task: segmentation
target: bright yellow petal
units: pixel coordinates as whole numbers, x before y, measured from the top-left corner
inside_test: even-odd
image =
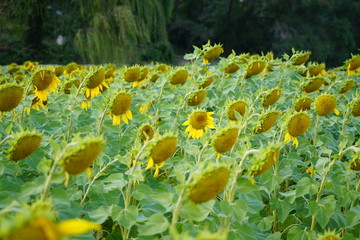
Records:
[[[190,120],[186,120],[182,125],[189,125],[190,124]]]
[[[204,58],[203,57],[202,64],[203,65],[209,64],[208,63],[208,59]]]
[[[290,141],[291,141],[291,136],[289,132],[287,132],[285,136],[284,141],[286,143]]]
[[[119,125],[121,121],[120,119],[120,115],[113,115],[113,125]]]
[[[89,167],[88,169],[87,167],[86,171],[88,178],[91,179],[92,177],[92,173]]]
[[[158,176],[159,172],[159,164],[155,164],[155,170],[154,177],[156,178]]]
[[[153,167],[154,163],[153,159],[150,157],[148,160],[148,164],[146,168],[146,170],[147,170]]]
[[[57,228],[60,233],[64,235],[77,235],[86,233],[91,230],[101,230],[101,225],[88,221],[81,219],[71,219],[60,222],[57,226]]]
[[[104,86],[107,88],[109,88],[109,84],[108,86],[107,82],[103,81],[102,84]]]
[[[340,114],[339,109],[338,111],[335,107],[334,112],[337,116],[338,115]]]
[[[129,109],[126,113],[127,118],[131,120],[133,119],[132,113]]]
[[[65,189],[67,187],[69,182],[70,176],[66,171],[65,173],[65,179],[64,183]]]
[[[190,124],[186,129],[185,132],[186,133],[191,132],[192,128]]]
[[[24,111],[28,114],[30,114],[30,110],[32,110],[28,107],[23,109],[25,110]]]
[[[221,155],[220,153],[217,153],[216,161],[218,161],[220,159]]]
[[[87,87],[85,95],[87,98],[91,98],[91,90],[88,88]]]
[[[294,144],[296,149],[297,148],[299,144],[298,139],[296,137],[292,137],[293,142],[293,146]]]
[[[164,167],[165,163],[165,161],[162,162],[158,164],[159,169],[163,167]]]
[[[129,124],[126,114],[122,114],[121,117],[123,121],[127,124]]]

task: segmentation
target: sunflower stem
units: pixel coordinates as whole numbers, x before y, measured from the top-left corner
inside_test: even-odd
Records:
[[[97,136],[99,136],[101,134],[102,126],[103,122],[105,118],[105,116],[109,107],[109,101],[106,105],[104,110],[103,111],[102,115],[98,124]]]
[[[59,156],[59,157],[55,159],[47,177],[46,180],[44,187],[44,189],[41,195],[41,199],[43,202],[46,198],[50,190],[51,185],[51,181],[56,169],[58,163],[62,157],[63,155],[63,151]]]
[[[162,97],[165,86],[167,82],[167,80],[164,80],[164,82],[161,87],[158,99],[158,102],[161,102]]]
[[[342,124],[341,132],[340,136],[346,136],[344,135],[345,133],[346,127],[346,123],[348,119],[350,113],[350,109],[347,109],[344,115],[343,121]]]

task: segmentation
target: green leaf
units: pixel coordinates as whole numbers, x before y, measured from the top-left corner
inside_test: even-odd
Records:
[[[212,210],[213,206],[216,202],[213,200],[211,200],[207,202],[202,204],[196,204],[191,201],[187,201],[182,204],[181,209],[179,214],[181,218],[198,221],[202,221],[207,218],[207,217]]]
[[[318,205],[315,201],[310,201],[309,206],[309,211],[310,215],[315,215],[318,223],[319,223],[322,228],[324,228],[328,223],[335,210],[336,202],[336,201],[333,196],[329,196],[320,200],[320,201]]]
[[[304,230],[301,229],[296,226],[290,229],[287,235],[287,239],[302,240],[313,240],[309,233]]]
[[[167,219],[163,215],[159,213],[156,213],[152,215],[144,225],[139,225],[138,227],[138,231],[140,236],[150,236],[161,233],[167,230],[169,223]]]
[[[120,225],[124,226],[125,228],[130,229],[135,223],[138,216],[138,209],[134,206],[132,205],[127,208],[128,209],[124,209],[116,205],[113,205],[111,209],[111,216],[113,220],[118,221]]]
[[[358,205],[352,208],[348,211],[347,211],[345,215],[346,221],[346,226],[347,228],[351,228],[359,224],[360,224],[360,206]]]
[[[310,179],[309,177],[305,177],[301,179],[300,179],[296,185],[296,197],[299,197],[304,196],[304,195],[309,193],[309,189],[311,184],[312,184]]]
[[[106,178],[101,181],[104,183],[104,189],[107,191],[115,190],[116,189],[121,190],[127,183],[127,182],[124,178],[123,174],[121,173],[113,173],[115,174],[111,174]]]
[[[90,219],[90,220],[95,222],[99,224],[103,223],[109,216],[110,214],[110,208],[103,206],[101,206],[97,209],[92,211],[89,211],[87,212]]]

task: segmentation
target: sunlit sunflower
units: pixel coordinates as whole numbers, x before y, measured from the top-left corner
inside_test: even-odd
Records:
[[[254,132],[255,134],[259,134],[267,131],[272,128],[275,124],[281,112],[275,110],[271,110],[262,114],[260,118],[257,122]]]
[[[227,115],[229,120],[234,121],[238,121],[240,120],[236,117],[236,113],[241,114],[239,115],[244,116],[246,111],[247,105],[244,101],[239,100],[231,103],[230,103],[228,107],[227,108]]]
[[[57,85],[60,81],[56,76],[54,72],[47,70],[42,69],[35,72],[32,78],[32,82],[35,89],[35,95],[42,101],[46,101],[48,96],[50,95],[49,91],[54,92],[56,91]]]
[[[235,127],[229,127],[222,130],[216,134],[213,138],[213,142],[212,144],[214,148],[217,153],[217,160],[220,156],[220,154],[230,151],[236,142],[237,138],[238,138],[239,128]]]
[[[71,76],[70,75],[73,71],[78,70],[81,68],[77,63],[73,62],[70,63],[65,66],[64,74],[66,74],[67,76]]]
[[[333,112],[337,115],[339,115],[340,114],[338,110],[336,108],[337,102],[336,98],[328,94],[326,94],[319,96],[315,101],[315,109],[317,113],[321,116],[326,116]]]
[[[193,92],[187,99],[187,104],[190,106],[197,106],[201,104],[204,100],[207,94],[205,90],[200,90]]]
[[[195,138],[199,138],[203,135],[204,131],[206,132],[209,128],[213,128],[214,130],[215,126],[213,120],[214,119],[210,116],[214,113],[212,112],[208,112],[201,110],[195,110],[197,111],[193,111],[188,120],[183,123],[183,125],[188,125],[188,126],[185,131],[185,133],[189,133],[189,137]]]
[[[238,71],[240,68],[236,63],[232,62],[233,63],[229,63],[224,69],[224,71],[226,74],[230,74],[229,75],[234,73]]]
[[[221,44],[215,44],[214,46],[210,46],[210,42],[207,43],[207,44],[203,46],[203,57],[202,64],[205,65],[210,61],[220,56],[224,51]]]
[[[212,75],[206,77],[200,82],[199,87],[200,88],[206,88],[212,84],[214,80],[214,76]]]
[[[293,142],[293,146],[294,144],[297,149],[299,143],[296,137],[300,136],[305,133],[309,126],[311,122],[311,118],[308,114],[304,112],[299,112],[301,113],[296,113],[292,115],[289,119],[287,123],[287,132],[285,136],[284,142],[288,142],[292,140]]]
[[[135,88],[141,85],[146,81],[146,77],[148,76],[149,70],[146,66],[145,67],[141,67],[140,75],[138,79],[137,80],[133,82],[133,86],[131,87]]]
[[[272,167],[277,160],[278,160],[280,153],[280,146],[276,144],[270,144],[266,149],[260,150],[256,156],[252,159],[248,168],[248,172],[250,176],[258,176],[262,174]]]
[[[152,126],[148,124],[143,124],[139,129],[139,134],[142,141],[150,140],[154,138],[155,131],[154,130]]]
[[[352,104],[351,105],[351,109],[353,116],[360,116],[360,98],[353,100]]]
[[[346,62],[347,66],[347,72],[348,76],[353,76],[356,72],[360,72],[360,55],[353,55],[351,59],[350,59]]]
[[[16,134],[14,134],[14,138],[12,141],[8,141],[11,147],[7,150],[8,154],[8,159],[14,161],[19,161],[29,156],[37,150],[41,143],[42,139],[41,134],[34,132],[36,131],[31,131],[25,130],[27,131],[22,131]]]
[[[291,56],[290,60],[293,64],[297,66],[300,65],[304,64],[309,58],[311,54],[311,51],[300,51],[302,52],[297,52]]]
[[[282,89],[275,88],[274,89],[267,91],[263,96],[262,101],[262,105],[263,107],[267,107],[272,105],[278,101],[281,96],[282,91],[280,90]]]
[[[163,73],[167,71],[170,67],[168,65],[164,64],[158,64],[154,69],[155,71],[159,73]]]
[[[246,79],[264,72],[266,70],[267,62],[264,60],[255,60],[248,64],[247,68],[246,69],[246,73],[245,77]]]
[[[304,71],[304,76],[311,77],[321,76],[326,73],[326,67],[324,63],[321,63],[321,64],[313,62],[314,63],[309,63],[305,72]]]
[[[221,165],[216,167],[212,167],[205,171],[200,175],[195,177],[195,179],[190,186],[188,197],[195,203],[200,204],[208,201],[214,198],[223,191],[227,184],[230,176],[230,172],[227,166]]]
[[[87,78],[86,83],[86,94],[85,94],[88,99],[91,99],[100,94],[103,89],[105,88],[109,88],[109,85],[104,81],[105,79],[105,72],[104,68],[100,68],[93,70],[94,72]]]
[[[65,153],[62,157],[60,162],[61,162],[66,173],[65,185],[67,185],[69,178],[69,174],[76,175],[86,171],[89,177],[91,177],[91,172],[89,168],[90,166],[95,160],[102,150],[103,146],[104,146],[104,142],[101,137],[97,137],[89,136],[82,139],[78,136],[76,136],[71,143],[66,146]]]
[[[339,91],[340,94],[344,94],[349,91],[352,87],[356,86],[355,82],[353,81],[355,80],[349,80],[345,82],[341,87]]]
[[[150,169],[151,168],[155,165],[155,170],[154,177],[157,177],[159,173],[159,169],[163,167],[167,159],[172,156],[177,146],[177,137],[173,135],[168,134],[155,141],[151,147],[150,151],[150,155],[148,160],[148,164],[146,168],[146,169]]]
[[[12,84],[5,84],[0,86],[0,115],[1,117],[1,112],[7,112],[12,110],[17,107],[20,103],[22,99],[24,92],[23,88],[20,86]]]
[[[310,93],[315,91],[319,89],[320,87],[324,85],[324,78],[320,77],[310,77],[312,78],[308,78],[308,80],[306,84],[303,88],[303,89],[306,93]]]
[[[178,85],[182,85],[186,82],[189,75],[188,70],[184,68],[177,68],[177,69],[170,73],[169,78],[170,83],[174,86]]]
[[[318,234],[317,239],[315,240],[341,240],[342,238],[340,236],[340,232],[338,235],[335,230],[333,231],[327,230],[326,232],[326,229],[323,235],[322,234]]]
[[[127,124],[129,123],[128,119],[132,120],[132,113],[130,110],[131,105],[132,101],[132,97],[129,93],[123,92],[119,92],[113,100],[112,102],[111,109],[111,113],[113,120],[113,125],[119,125],[121,121],[121,119]]]
[[[298,99],[294,106],[295,110],[298,112],[303,111],[310,110],[311,106],[312,101],[313,102],[311,98],[307,97],[303,97],[303,98]]]
[[[54,71],[56,76],[59,77],[65,72],[65,68],[63,66],[59,65],[57,66],[56,66]]]

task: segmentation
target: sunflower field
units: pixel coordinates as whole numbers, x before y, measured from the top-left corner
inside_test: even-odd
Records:
[[[272,240],[288,239],[351,240],[360,238],[360,94],[360,55],[353,55],[340,67],[327,69],[324,63],[311,62],[311,51],[293,51],[276,59],[271,52],[259,55],[233,53],[222,58],[223,45],[208,43],[183,56],[189,62],[182,66],[171,66],[161,63],[127,66],[116,66],[112,64],[85,66],[73,62],[66,65],[44,66],[30,60],[21,65],[11,64],[0,68],[0,239],[52,240],[65,239],[164,239],[207,240],[211,239]]]

